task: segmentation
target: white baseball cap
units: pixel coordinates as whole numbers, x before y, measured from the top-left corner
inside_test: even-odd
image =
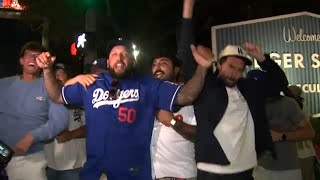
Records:
[[[224,57],[230,56],[234,56],[242,58],[245,62],[246,65],[252,65],[252,59],[248,54],[246,50],[239,46],[233,45],[227,45],[224,49],[220,51],[219,56],[219,60]]]

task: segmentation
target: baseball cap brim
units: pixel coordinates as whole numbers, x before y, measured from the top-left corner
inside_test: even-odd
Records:
[[[237,57],[241,59],[245,62],[245,64],[249,66],[252,65],[252,59],[248,54],[242,47],[234,45],[228,45],[220,52],[219,56],[219,60],[225,57],[232,56]]]
[[[246,65],[251,66],[252,65],[252,61],[251,58],[242,56],[236,56],[242,59],[245,63]]]

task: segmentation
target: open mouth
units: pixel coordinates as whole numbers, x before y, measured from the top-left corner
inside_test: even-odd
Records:
[[[162,71],[157,71],[153,74],[155,78],[156,76],[158,78],[164,75],[164,72]]]
[[[28,66],[35,67],[37,65],[34,63],[29,63]]]
[[[115,68],[119,70],[123,70],[125,66],[125,65],[126,64],[119,62],[115,64]]]

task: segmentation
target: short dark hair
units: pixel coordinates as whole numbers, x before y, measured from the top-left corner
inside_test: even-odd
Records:
[[[158,58],[164,57],[169,59],[172,63],[174,67],[181,67],[182,65],[182,61],[177,57],[176,50],[174,49],[169,48],[165,47],[162,47],[157,49],[152,52],[151,53],[151,57],[152,61],[153,61]]]
[[[22,47],[20,51],[20,57],[23,57],[26,50],[35,51],[44,52],[46,51],[45,47],[41,45],[41,43],[33,41],[32,41],[25,43]]]

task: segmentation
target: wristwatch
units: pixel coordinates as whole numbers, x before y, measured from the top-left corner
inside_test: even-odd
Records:
[[[287,139],[287,137],[285,133],[282,135],[282,141],[286,141]]]
[[[171,119],[170,123],[173,127],[175,125],[177,121],[175,119]]]

